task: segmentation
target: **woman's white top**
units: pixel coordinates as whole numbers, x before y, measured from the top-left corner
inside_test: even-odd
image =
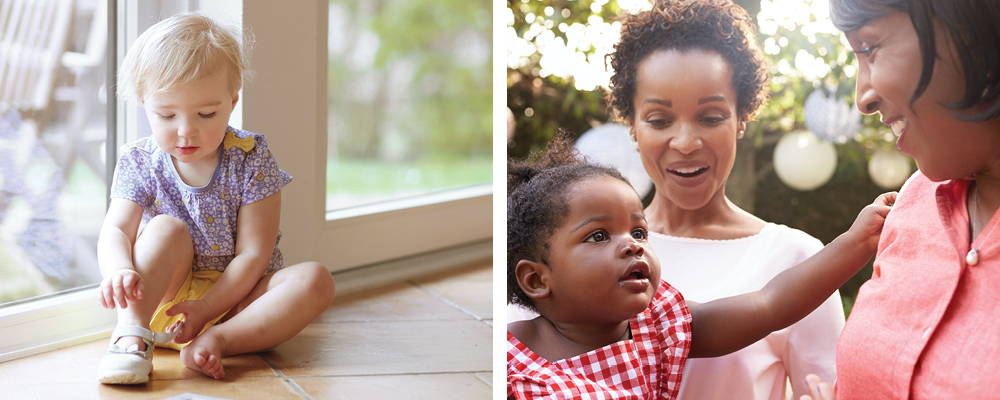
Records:
[[[831,384],[835,381],[835,356],[839,335],[844,326],[845,319],[839,293],[835,293],[816,310],[790,327],[774,332],[763,339],[739,351],[722,357],[689,359],[685,368],[679,396],[680,400],[705,399],[761,399],[782,400],[787,398],[786,376],[791,380],[794,400],[809,392],[804,377],[812,372]],[[721,298],[759,290],[775,275],[811,256],[823,247],[820,241],[801,231],[768,222],[757,235],[731,240],[712,240],[676,237],[650,232],[649,241],[661,264],[661,278],[680,290],[686,300],[702,303]]]

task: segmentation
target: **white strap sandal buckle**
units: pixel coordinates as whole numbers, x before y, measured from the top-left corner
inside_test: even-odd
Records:
[[[98,371],[98,379],[101,383],[110,384],[141,384],[147,382],[152,369],[153,343],[166,343],[170,341],[180,332],[177,328],[168,333],[153,332],[145,327],[133,326],[117,326],[112,334],[113,342],[110,346],[108,352],[100,363]],[[132,336],[141,338],[147,348],[142,351],[138,351],[138,345],[134,345],[124,348],[115,344],[123,336]]]

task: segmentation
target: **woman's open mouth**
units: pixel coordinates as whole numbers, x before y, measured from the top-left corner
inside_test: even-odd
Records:
[[[668,164],[665,169],[668,177],[678,185],[684,187],[691,187],[699,185],[707,180],[709,175],[708,173],[711,168],[708,163],[700,161],[680,161]]]
[[[904,141],[903,136],[906,131],[908,124],[907,120],[903,118],[899,118],[892,121],[887,125],[896,137],[896,145],[897,149],[904,153],[906,153],[901,146],[903,141]]]
[[[697,167],[695,168],[688,168],[668,169],[668,172],[683,177],[687,178],[694,177],[708,170],[708,167]]]

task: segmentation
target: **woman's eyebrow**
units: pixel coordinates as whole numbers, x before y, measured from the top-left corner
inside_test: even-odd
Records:
[[[651,103],[660,104],[667,107],[672,107],[672,102],[669,100],[664,100],[653,98],[649,99],[643,100],[643,104],[647,103]]]
[[[722,96],[708,96],[710,97],[705,97],[698,100],[697,104],[699,105],[710,102],[717,101],[724,102],[725,98]]]

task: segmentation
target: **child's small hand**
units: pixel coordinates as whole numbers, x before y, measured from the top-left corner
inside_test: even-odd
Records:
[[[205,325],[217,315],[213,313],[208,303],[202,300],[193,300],[179,303],[166,310],[165,314],[170,317],[180,314],[184,314],[184,323],[179,326],[179,333],[173,340],[174,343],[182,344],[190,341],[200,334]]]
[[[868,246],[869,252],[874,253],[877,249],[878,241],[886,218],[896,200],[898,192],[889,192],[878,196],[874,202],[863,209],[848,231],[858,236],[859,240]]]
[[[835,400],[835,395],[831,386],[820,379],[817,375],[810,374],[806,376],[807,384],[810,390],[810,394],[801,396],[799,400]]]
[[[100,285],[99,292],[99,301],[103,307],[109,309],[117,306],[124,309],[128,307],[129,303],[134,303],[143,297],[144,282],[141,276],[133,269],[120,269],[111,274],[103,279]]]

